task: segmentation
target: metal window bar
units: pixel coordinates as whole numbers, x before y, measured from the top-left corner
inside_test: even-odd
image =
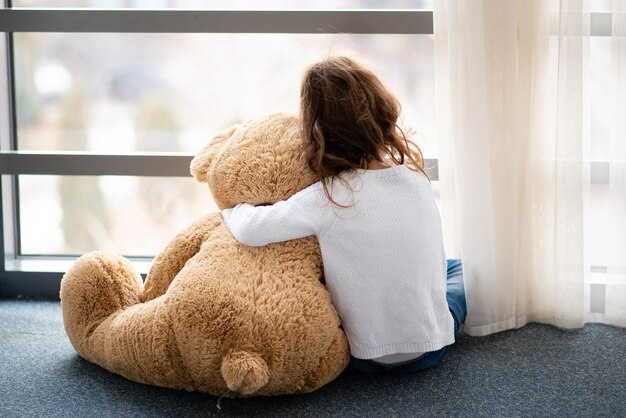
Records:
[[[99,154],[72,152],[43,153],[14,151],[0,153],[0,173],[12,175],[112,175],[135,176],[182,177],[190,177],[189,166],[193,155],[189,154],[162,153],[112,154]],[[425,165],[432,180],[438,180],[437,159],[425,159]]]
[[[4,9],[0,11],[0,29],[5,32],[71,32],[176,33],[283,33],[287,34],[304,33],[314,34],[333,33],[374,34],[433,34],[432,11],[412,10],[340,10],[330,11],[308,10],[283,10],[243,11],[218,10],[202,11],[176,10],[144,10],[122,9],[118,10],[88,9]]]

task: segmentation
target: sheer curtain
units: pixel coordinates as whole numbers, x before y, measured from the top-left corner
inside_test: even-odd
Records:
[[[607,74],[610,78],[610,123],[611,127],[608,153],[610,162],[608,191],[609,203],[609,229],[610,233],[608,240],[610,245],[607,263],[606,292],[606,302],[603,322],[619,325],[626,326],[626,0],[613,0],[612,5],[612,34],[610,42],[611,62]]]
[[[590,20],[587,1],[578,0],[479,0],[473,1],[435,0],[434,16],[437,117],[440,141],[440,180],[443,223],[448,257],[461,257],[464,261],[468,310],[465,331],[472,335],[484,335],[524,325],[528,322],[541,322],[563,327],[578,327],[591,320],[626,326],[626,121],[626,58],[624,1],[613,1],[610,72],[611,96],[606,98],[606,111],[611,112],[610,149],[606,161],[598,165],[590,162],[591,141],[589,92]],[[591,264],[585,253],[588,207],[592,185],[591,170],[609,166],[609,211],[612,232],[603,243],[607,252],[606,274],[591,284]]]

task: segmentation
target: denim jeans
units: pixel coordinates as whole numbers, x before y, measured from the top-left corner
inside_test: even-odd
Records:
[[[446,346],[436,351],[427,353],[421,357],[403,362],[391,364],[384,364],[369,360],[352,357],[350,363],[350,367],[368,373],[406,373],[426,369],[435,365],[441,362],[447,353],[450,346]],[[454,321],[454,327],[455,335],[460,335],[462,325],[465,319],[467,312],[463,279],[462,260],[455,259],[447,260],[447,288],[446,297],[448,305]]]

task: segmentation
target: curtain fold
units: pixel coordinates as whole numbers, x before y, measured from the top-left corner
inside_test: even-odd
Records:
[[[483,335],[525,325],[529,321],[548,323],[567,328],[582,326],[586,320],[585,301],[589,266],[584,257],[585,222],[585,197],[590,186],[589,161],[586,151],[589,147],[589,87],[590,15],[584,0],[563,0],[558,3],[541,0],[486,0],[474,1],[436,0],[434,9],[436,106],[440,144],[440,180],[442,215],[448,257],[463,257],[468,308],[465,331],[471,335]],[[620,163],[611,164],[611,211],[616,228],[609,246],[615,254],[608,266],[605,322],[618,323],[624,321],[624,266],[626,262],[626,212],[624,156]],[[613,17],[613,40],[612,82],[616,87],[611,108],[617,113],[625,109],[624,37],[616,35],[625,22]],[[615,114],[612,137],[616,157],[625,147],[626,135],[623,119]],[[622,279],[610,279],[613,269]],[[617,288],[607,292],[613,281]]]

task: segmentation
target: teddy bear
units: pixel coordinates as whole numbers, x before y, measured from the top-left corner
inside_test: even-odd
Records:
[[[63,277],[60,292],[64,326],[71,343],[81,357],[128,379],[147,384],[229,397],[239,397],[305,393],[317,389],[333,380],[344,370],[350,360],[349,345],[324,283],[320,247],[315,236],[259,247],[248,247],[234,240],[218,211],[199,219],[180,232],[155,259],[144,283],[130,262],[123,257],[100,251],[88,253],[79,258]],[[241,202],[259,205],[281,201],[317,181],[308,165],[297,116],[285,114],[273,114],[232,127],[215,136],[191,162],[191,173],[198,181],[207,183],[219,209],[230,208]]]

